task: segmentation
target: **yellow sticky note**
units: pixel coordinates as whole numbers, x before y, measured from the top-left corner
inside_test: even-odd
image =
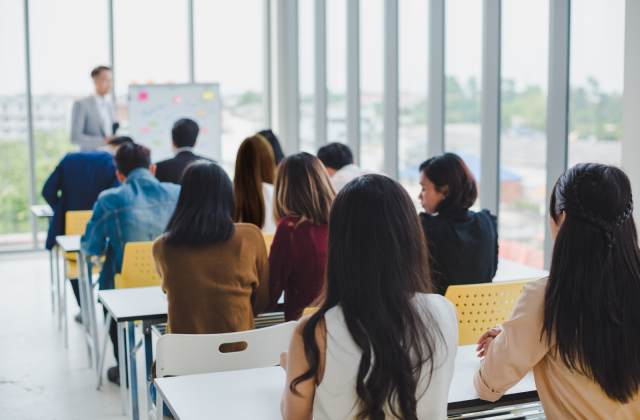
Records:
[[[199,116],[204,116],[206,115],[206,111],[202,110],[198,110],[197,112],[196,110],[196,115]]]
[[[213,100],[214,98],[214,92],[211,90],[205,90],[202,95],[202,100],[207,101]]]

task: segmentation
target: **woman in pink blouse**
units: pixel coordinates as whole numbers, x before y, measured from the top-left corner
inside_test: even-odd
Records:
[[[509,318],[502,327],[487,331],[480,339],[478,349],[484,357],[474,378],[475,388],[482,399],[496,401],[533,368],[536,385],[547,419],[640,419],[640,309],[640,252],[636,227],[632,215],[633,205],[630,181],[624,173],[616,167],[598,164],[579,164],[568,170],[559,179],[551,194],[549,225],[554,244],[550,274],[548,278],[528,283]]]

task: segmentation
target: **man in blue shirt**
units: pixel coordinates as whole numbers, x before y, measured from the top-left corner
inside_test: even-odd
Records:
[[[126,144],[119,149],[114,158],[116,169],[116,175],[122,186],[102,192],[93,207],[93,215],[81,240],[81,249],[84,254],[89,256],[102,255],[106,250],[106,258],[100,277],[100,289],[114,289],[114,274],[121,272],[125,243],[130,242],[152,241],[163,234],[177,202],[180,190],[180,185],[160,182],[155,177],[155,165],[151,165],[150,152],[146,147],[135,144]],[[110,334],[114,345],[114,354],[117,361],[117,334],[116,325],[112,321]],[[119,384],[119,372],[117,367],[111,367],[108,372],[108,380]]]
[[[91,210],[99,194],[103,191],[121,185],[116,176],[116,169],[113,162],[113,156],[121,145],[134,142],[131,138],[122,136],[109,141],[105,151],[85,151],[67,154],[61,161],[44,185],[42,195],[55,212],[49,227],[46,248],[51,250],[55,244],[56,236],[65,234],[65,215],[67,211]],[[79,306],[80,305],[78,279],[71,279],[71,284]],[[77,323],[82,321],[80,313],[76,318]]]

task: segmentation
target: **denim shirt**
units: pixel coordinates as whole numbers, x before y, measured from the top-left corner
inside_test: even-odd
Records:
[[[124,184],[118,187],[103,191],[99,196],[93,207],[93,215],[87,226],[86,231],[81,240],[82,252],[89,256],[100,255],[106,250],[106,260],[100,278],[100,289],[114,289],[114,274],[121,272],[125,243],[130,242],[153,241],[164,232],[168,222],[175,209],[181,186],[169,183],[162,183],[155,178],[148,169],[139,168],[130,172]]]

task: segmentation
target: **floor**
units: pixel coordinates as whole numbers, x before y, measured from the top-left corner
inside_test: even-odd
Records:
[[[96,391],[96,375],[89,365],[86,345],[82,333],[82,326],[73,319],[79,311],[70,286],[67,281],[69,341],[68,349],[65,349],[64,336],[52,311],[50,287],[49,254],[43,250],[36,252],[0,254],[0,338],[0,418],[28,420],[46,418],[63,420],[84,419],[125,419],[122,410],[119,387],[107,381],[105,372],[102,388]],[[140,418],[144,420],[144,367],[139,372],[141,414]],[[115,364],[110,340],[108,341],[105,369]],[[104,324],[100,322],[101,340],[103,336]],[[100,311],[98,320],[102,321],[101,305],[97,305]],[[141,356],[137,366],[145,366]]]

